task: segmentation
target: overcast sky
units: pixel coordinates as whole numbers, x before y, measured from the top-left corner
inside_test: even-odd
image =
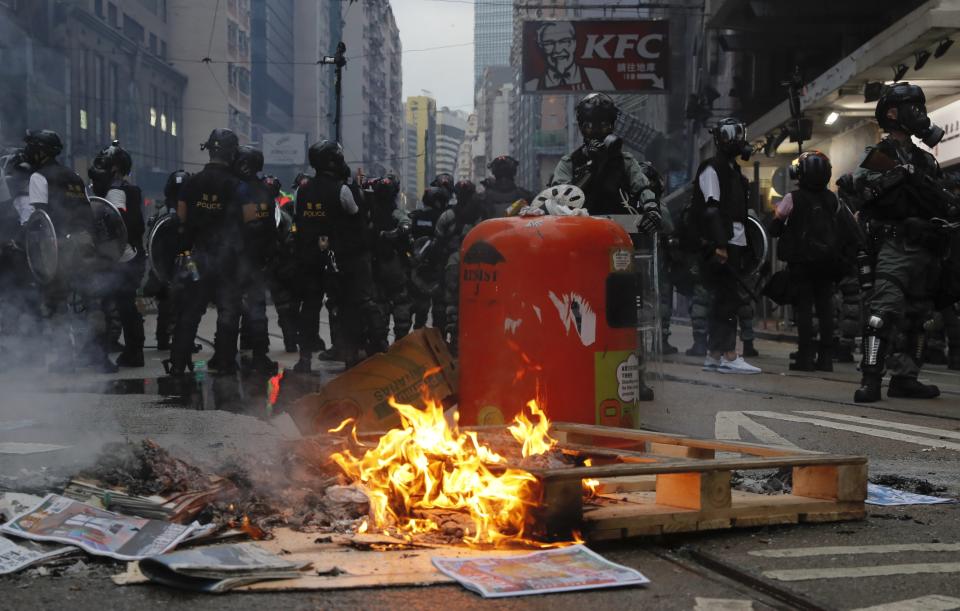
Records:
[[[437,100],[438,107],[444,106],[469,112],[473,105],[473,5],[469,3],[435,1],[431,0],[390,0],[399,29],[404,52],[402,65],[403,73],[403,96],[420,95],[425,89]],[[414,50],[449,45],[463,45],[421,52],[410,52]]]

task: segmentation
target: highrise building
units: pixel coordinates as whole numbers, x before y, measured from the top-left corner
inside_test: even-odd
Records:
[[[444,173],[455,175],[460,147],[464,140],[468,115],[462,111],[451,110],[443,106],[437,113],[437,130],[435,160],[437,174]]]
[[[409,168],[414,171],[406,177],[404,190],[415,198],[419,198],[436,174],[435,156],[437,137],[436,101],[432,98],[427,96],[412,96],[407,98],[406,104],[407,144],[408,157],[412,153],[415,164],[411,163]]]
[[[293,31],[294,41],[293,126],[291,131],[308,135],[306,141],[308,145],[321,139],[334,137],[333,123],[335,103],[334,82],[334,71],[331,65],[316,64],[317,60],[325,56],[333,56],[342,37],[342,23],[339,2],[322,3],[293,0],[294,8],[294,20]]]
[[[399,174],[403,156],[399,154],[403,132],[401,45],[398,28],[388,0],[363,0],[355,3],[343,3],[344,28],[343,39],[347,45],[348,64],[343,76],[342,142],[348,164],[355,170],[361,167],[368,176],[379,176],[389,172]]]
[[[513,0],[485,0],[474,4],[474,57],[475,91],[480,88],[485,68],[489,66],[510,65],[510,51],[513,38]]]
[[[294,50],[296,38],[293,34],[295,19],[295,0],[251,0],[251,62],[252,84],[252,139],[256,142],[261,142],[263,132],[289,132],[293,123],[294,75]]]

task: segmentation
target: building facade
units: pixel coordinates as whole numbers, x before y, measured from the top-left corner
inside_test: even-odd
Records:
[[[335,106],[334,71],[330,65],[316,64],[317,60],[325,56],[333,56],[338,42],[342,39],[342,23],[339,3],[305,2],[294,0],[294,23],[293,28],[294,44],[293,119],[291,131],[306,134],[306,141],[308,145],[319,140],[334,137],[334,110]]]
[[[510,64],[510,49],[513,38],[513,0],[485,0],[481,2],[476,2],[474,10],[474,61],[475,91],[481,86],[485,68],[489,66],[501,66]]]
[[[388,173],[400,174],[402,158],[399,153],[403,131],[401,47],[398,28],[388,0],[360,0],[353,4],[343,3],[344,26],[343,39],[347,45],[348,63],[343,75],[342,142],[348,164],[355,169],[361,169],[369,176],[378,176]]]
[[[468,115],[462,111],[451,110],[443,106],[437,113],[437,129],[435,158],[436,174],[447,173],[455,176],[461,144],[464,140],[467,124]]]
[[[295,77],[294,48],[295,0],[251,0],[250,10],[251,38],[251,105],[252,141],[262,143],[262,134],[269,132],[286,132],[292,128],[294,109],[293,105]]]
[[[405,189],[417,201],[436,174],[435,152],[437,147],[437,119],[436,100],[427,96],[412,96],[407,98],[405,109],[406,113],[407,139],[406,153],[410,171],[405,180]]]

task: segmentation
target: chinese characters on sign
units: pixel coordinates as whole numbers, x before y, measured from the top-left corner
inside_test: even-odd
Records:
[[[551,93],[600,91],[607,92],[633,92],[664,93],[668,91],[669,62],[668,21],[631,21],[583,20],[579,21],[524,21],[523,42],[523,89],[525,93],[547,92]]]

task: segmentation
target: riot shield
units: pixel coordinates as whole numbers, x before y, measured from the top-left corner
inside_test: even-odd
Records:
[[[39,284],[50,284],[56,276],[58,268],[58,241],[53,224],[47,213],[41,210],[35,210],[30,217],[24,227],[24,243],[28,265],[33,276]]]
[[[92,195],[89,200],[94,219],[94,243],[99,257],[110,262],[117,262],[126,250],[128,243],[128,233],[122,213],[113,203],[106,199]]]
[[[748,275],[753,276],[760,272],[767,260],[769,254],[770,242],[767,232],[760,220],[752,216],[748,216],[744,225],[747,241],[747,248],[745,254],[745,258],[743,269]]]
[[[179,240],[178,231],[179,221],[176,215],[171,213],[159,218],[150,231],[147,244],[148,261],[152,271],[162,283],[168,283],[173,280]]]

